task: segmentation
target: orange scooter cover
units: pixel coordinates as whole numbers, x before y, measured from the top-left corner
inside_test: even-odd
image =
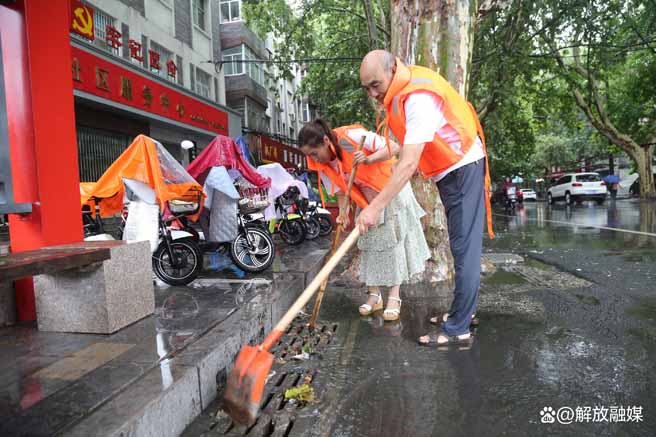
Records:
[[[191,202],[203,201],[202,186],[196,182],[160,143],[144,135],[139,135],[105,172],[96,183],[84,182],[80,184],[81,205],[93,205],[96,199],[100,199],[100,213],[103,217],[112,215],[121,211],[123,207],[124,189],[122,178],[133,179],[144,183],[154,189],[162,212],[166,207],[166,202],[173,200],[183,200]],[[193,215],[190,219],[197,219]]]

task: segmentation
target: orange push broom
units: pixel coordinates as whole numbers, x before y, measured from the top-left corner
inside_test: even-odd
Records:
[[[312,314],[308,326],[310,330],[314,330],[322,302],[328,281],[327,278],[322,284],[316,298]],[[355,179],[357,165],[353,165],[351,171],[345,196],[343,200],[343,203],[340,208],[340,211],[345,211],[347,217],[349,213],[350,197],[351,190]],[[331,254],[335,252],[343,227],[342,223],[339,223],[332,243]],[[361,150],[367,137],[363,135],[357,149],[357,152]]]
[[[274,328],[259,346],[244,346],[238,355],[234,367],[229,376],[224,397],[224,408],[235,422],[242,424],[250,425],[255,422],[261,402],[266,380],[275,357],[268,351],[281,337],[286,329],[296,316],[303,308],[347,252],[355,244],[360,234],[357,226],[349,235]]]

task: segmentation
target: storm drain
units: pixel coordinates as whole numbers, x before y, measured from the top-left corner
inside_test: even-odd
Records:
[[[330,345],[334,344],[339,328],[339,324],[318,324],[313,331],[309,330],[306,319],[297,319],[288,329],[271,351],[276,357],[266,383],[258,420],[250,428],[235,423],[220,409],[210,424],[207,431],[201,434],[207,436],[268,436],[279,437],[291,435],[300,415],[307,416],[314,402],[306,400],[306,396],[318,396],[314,384],[323,355]],[[289,391],[301,394],[290,398],[284,395]],[[303,417],[303,422],[307,427],[307,417]]]
[[[535,267],[527,265],[516,264],[514,265],[508,265],[501,267],[505,270],[520,276],[532,285],[544,288],[561,289],[583,288],[591,286],[593,284],[586,280],[555,268],[545,264],[540,267]]]

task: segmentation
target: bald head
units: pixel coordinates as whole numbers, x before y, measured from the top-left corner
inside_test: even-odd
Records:
[[[387,51],[383,50],[373,50],[364,57],[360,69],[360,74],[361,84],[369,96],[375,99],[383,105],[385,96],[396,70],[395,59],[394,55]]]

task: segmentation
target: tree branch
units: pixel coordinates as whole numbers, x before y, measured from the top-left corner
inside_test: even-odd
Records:
[[[349,14],[354,16],[366,22],[367,21],[366,17],[355,12],[354,11],[341,8],[331,7],[325,7],[324,10],[337,12]],[[390,34],[386,29],[382,28],[378,25],[376,25],[376,28],[382,32],[389,38],[390,38]]]
[[[599,113],[599,117],[595,115],[590,105],[585,99],[575,80],[570,77],[566,72],[571,70],[589,80],[593,77],[579,62],[575,62],[574,66],[570,67],[565,64],[561,55],[556,51],[556,59],[560,67],[564,73],[564,77],[568,84],[577,105],[583,112],[594,127],[611,142],[624,150],[633,156],[635,152],[640,146],[629,136],[619,131],[614,125],[608,117],[599,99],[597,86],[595,80],[593,87],[593,97],[595,107]],[[552,46],[548,41],[547,45]]]

